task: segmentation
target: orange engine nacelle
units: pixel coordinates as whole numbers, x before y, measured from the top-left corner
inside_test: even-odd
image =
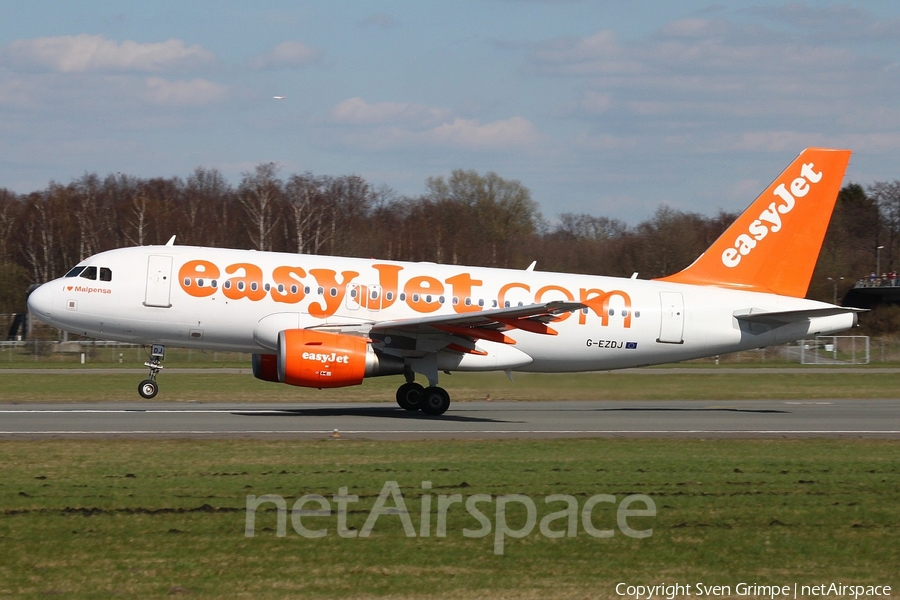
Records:
[[[292,385],[305,387],[326,388],[360,385],[364,377],[403,373],[403,359],[376,353],[371,347],[368,339],[356,336],[303,329],[282,330],[278,336],[277,374],[279,381]]]

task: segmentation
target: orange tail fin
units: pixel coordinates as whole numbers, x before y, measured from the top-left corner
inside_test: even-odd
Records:
[[[797,297],[805,297],[851,153],[847,150],[810,148],[803,151],[791,164],[694,263],[682,271],[659,280],[668,282],[727,287]]]

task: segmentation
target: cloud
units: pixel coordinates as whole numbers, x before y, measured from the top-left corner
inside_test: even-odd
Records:
[[[227,88],[223,86],[204,79],[195,79],[188,81],[171,81],[158,77],[152,77],[145,80],[144,96],[148,102],[159,105],[188,106],[200,106],[222,101],[227,95]]]
[[[677,138],[688,132],[714,131],[759,132],[764,144],[744,140],[741,147],[758,147],[779,152],[799,138],[814,139],[824,120],[839,132],[868,131],[899,116],[895,99],[900,92],[900,79],[892,76],[892,65],[886,60],[851,45],[819,42],[822,23],[814,23],[804,30],[783,31],[784,16],[776,26],[766,27],[756,23],[739,23],[722,18],[689,18],[672,21],[642,40],[620,40],[612,31],[604,30],[582,37],[556,38],[531,47],[526,59],[528,71],[536,75],[573,80],[583,86],[580,99],[563,106],[570,115],[597,124],[577,141],[581,147],[611,148],[624,132],[622,124],[640,121],[639,131],[646,135],[655,132],[657,139]],[[871,23],[870,31],[880,30],[877,23]],[[789,138],[780,132],[793,132]]]
[[[270,52],[256,56],[250,59],[249,63],[250,69],[261,70],[285,68],[293,69],[305,67],[319,62],[323,55],[323,51],[298,41],[287,41],[279,44]]]
[[[139,118],[147,117],[146,106],[183,107],[204,106],[228,100],[229,87],[201,78],[178,80],[158,76],[77,74],[36,74],[23,76],[0,69],[0,109],[23,111],[29,114],[51,114],[58,118],[89,119],[91,114],[105,120],[114,112],[119,115],[132,114]]]
[[[470,119],[454,116],[451,110],[412,103],[385,102],[370,104],[361,98],[355,97],[341,102],[333,108],[330,114],[330,121],[345,128],[337,134],[344,144],[370,149],[403,148],[429,146],[475,150],[496,150],[527,149],[536,146],[541,137],[534,124],[520,116],[483,123],[476,119]]]
[[[532,146],[538,141],[539,137],[536,127],[529,121],[522,117],[517,116],[508,119],[482,124],[476,120],[456,118],[450,123],[446,123],[427,131],[422,135],[423,139],[431,143],[470,149],[479,149],[483,150],[521,148]]]
[[[0,50],[0,63],[17,70],[46,70],[64,73],[113,72],[143,72],[154,73],[168,71],[180,71],[193,69],[215,63],[215,57],[213,53],[198,45],[187,46],[183,41],[176,39],[155,43],[143,43],[127,40],[120,43],[100,35],[81,34],[74,36],[45,37],[14,41]]]
[[[335,123],[363,125],[381,125],[391,123],[404,123],[426,125],[440,122],[452,115],[450,110],[411,103],[386,102],[371,104],[358,97],[354,97],[341,102],[334,107],[330,114],[330,120]]]
[[[613,107],[613,101],[611,93],[603,93],[590,90],[584,92],[579,103],[579,108],[589,113],[596,114],[605,113]]]

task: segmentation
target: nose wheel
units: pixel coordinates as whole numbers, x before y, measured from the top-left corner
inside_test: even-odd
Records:
[[[138,389],[139,393],[143,398],[147,399],[151,399],[157,395],[159,388],[158,384],[154,380],[148,379],[140,382]]]
[[[148,378],[144,380],[139,384],[138,389],[139,395],[145,399],[151,399],[155,397],[159,390],[159,386],[156,380],[157,375],[163,368],[162,362],[165,355],[165,347],[162,345],[152,345],[150,361],[145,363],[145,366],[149,367],[150,371]]]

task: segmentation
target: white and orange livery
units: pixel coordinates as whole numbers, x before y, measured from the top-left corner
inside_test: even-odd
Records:
[[[29,298],[29,309],[42,321],[85,336],[153,345],[149,377],[138,386],[142,397],[154,397],[165,346],[253,353],[254,374],[263,380],[317,388],[357,385],[370,376],[403,374],[407,380],[396,392],[401,407],[436,415],[448,410],[449,394],[437,385],[440,371],[502,371],[561,372],[594,371],[665,363],[762,347],[844,330],[856,324],[856,310],[804,299],[851,152],[814,148],[805,150],[701,257],[685,270],[657,281],[516,270],[182,246],[144,246],[102,252],[83,261],[65,276],[40,286]],[[416,372],[425,376],[428,386],[414,382]]]

